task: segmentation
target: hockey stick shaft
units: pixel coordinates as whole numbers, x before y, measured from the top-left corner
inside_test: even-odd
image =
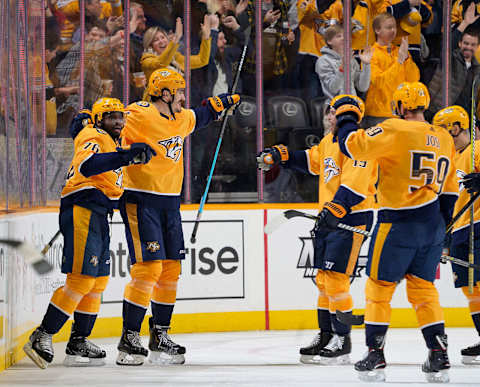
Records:
[[[480,271],[480,265],[473,263],[471,263],[461,259],[446,255],[442,255],[441,258],[442,261],[449,261],[458,265],[464,267],[474,270]]]
[[[476,131],[476,127],[475,112],[476,108],[475,97],[476,79],[475,77],[472,84],[471,101],[471,130],[470,137],[471,149],[471,173],[475,172],[475,149]],[[470,264],[474,264],[474,247],[475,243],[474,228],[474,205],[470,209],[470,219],[469,242],[469,252],[468,256]],[[469,294],[473,294],[474,288],[474,272],[473,268],[469,267],[468,272],[468,288]]]
[[[194,225],[190,240],[192,244],[196,242],[196,236],[203,211],[204,206],[206,202],[211,182],[219,153],[223,139],[224,132],[225,130],[229,115],[229,113],[227,110],[223,118],[221,129],[217,143],[215,152],[208,177],[205,189],[201,199],[199,208]],[[246,37],[241,56],[239,64],[235,77],[231,92],[231,94],[234,94],[238,85],[239,80],[248,47],[251,28],[252,27],[248,27],[245,31],[245,35]]]
[[[480,192],[476,192],[470,199],[458,212],[451,221],[449,225],[447,227],[446,232],[447,234],[452,231],[453,228],[455,224],[462,216],[467,210],[469,210],[474,203],[480,196]]]
[[[60,229],[59,231],[58,229],[57,231],[53,237],[51,239],[44,247],[41,252],[42,255],[45,255],[51,247],[55,241],[61,233]]]

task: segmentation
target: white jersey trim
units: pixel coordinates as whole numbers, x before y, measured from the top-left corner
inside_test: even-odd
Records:
[[[166,305],[171,306],[176,304],[174,303],[169,303],[161,302],[157,302],[152,299],[150,301],[155,304],[160,305]]]
[[[358,196],[363,197],[361,198],[366,199],[367,196],[355,191],[355,190],[344,184],[339,185],[342,186]]]
[[[389,207],[381,207],[378,209],[379,211],[384,210],[400,210],[411,209],[415,209],[423,207],[432,203],[439,199],[436,197],[431,200],[427,202],[421,204],[421,205],[406,207],[393,208]]]
[[[113,200],[118,200],[123,195],[111,197],[106,195],[105,194],[105,193],[94,186],[87,186],[76,190],[64,195],[61,195],[61,199],[83,190],[92,189],[96,189],[103,193],[108,199]]]
[[[456,228],[453,229],[452,234],[465,228],[470,227],[470,223],[467,223],[467,224],[460,227]],[[480,222],[480,219],[478,219],[474,221],[474,225]]]
[[[307,168],[310,174],[316,176],[317,176],[316,174],[312,172],[310,160],[309,154],[307,150],[303,151],[305,152],[307,161]]]
[[[346,138],[344,144],[346,150],[348,154],[348,157],[352,159],[353,161],[354,159],[354,157],[352,157],[352,154],[349,149],[347,143],[349,138],[352,134],[356,132],[353,131],[349,133]]]
[[[88,156],[80,163],[78,167],[78,171],[82,176],[87,177],[81,172],[81,168],[84,163],[92,157],[95,153],[93,153]]]

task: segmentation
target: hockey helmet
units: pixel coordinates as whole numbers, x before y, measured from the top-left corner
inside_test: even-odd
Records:
[[[414,111],[412,110],[421,109],[425,110],[429,107],[430,99],[428,90],[424,84],[420,82],[405,82],[400,84],[393,94],[392,103],[392,113],[400,117],[403,106],[403,110]]]
[[[352,105],[356,107],[360,110],[361,115],[358,120],[359,124],[363,118],[365,111],[365,105],[362,99],[357,96],[353,95],[346,94],[342,94],[333,98],[330,103],[330,108],[336,109],[341,106]]]
[[[105,113],[116,112],[120,112],[124,113],[125,109],[123,103],[119,99],[113,98],[101,98],[94,103],[92,107],[92,116],[93,120],[96,124],[101,121]]]
[[[444,127],[448,130],[451,130],[455,124],[459,125],[461,129],[465,130],[469,129],[469,117],[467,113],[463,107],[457,105],[453,105],[445,108],[437,112],[433,118],[433,124]]]
[[[185,81],[181,74],[180,74],[174,70],[167,68],[160,68],[153,72],[150,77],[149,82],[147,89],[147,94],[151,96],[162,97],[162,91],[165,89],[169,90],[172,96],[176,94],[177,90],[185,88]]]

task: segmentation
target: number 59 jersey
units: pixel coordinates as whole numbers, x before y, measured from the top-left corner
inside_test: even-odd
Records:
[[[108,171],[100,174],[87,177],[81,174],[80,169],[83,163],[96,153],[115,152],[117,145],[110,135],[106,132],[100,129],[94,128],[93,125],[88,125],[81,130],[74,140],[74,155],[67,174],[66,182],[61,194],[62,199],[75,193],[90,189],[96,189],[100,191],[110,200],[118,200],[121,196],[123,192],[122,181],[123,176],[121,167],[114,171]]]
[[[435,202],[440,195],[452,195],[455,199],[458,194],[458,184],[454,168],[455,148],[451,135],[443,128],[419,121],[409,121],[397,118],[388,119],[376,126],[350,133],[345,140],[345,149],[351,158],[359,160],[369,160],[376,159],[379,165],[379,178],[377,192],[379,219],[385,218],[400,217],[408,214],[410,210],[417,210]]]

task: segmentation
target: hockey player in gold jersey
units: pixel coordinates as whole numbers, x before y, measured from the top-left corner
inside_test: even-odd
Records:
[[[92,108],[93,125],[89,112],[83,111],[72,122],[70,130],[74,143],[74,156],[66,177],[66,182],[62,192],[59,221],[64,240],[62,270],[67,276],[65,285],[60,287],[54,292],[46,313],[41,324],[32,334],[24,347],[26,354],[41,368],[46,368],[53,358],[52,336],[59,331],[73,313],[74,319],[71,335],[66,350],[65,365],[104,365],[106,353],[86,338],[91,334],[100,305],[101,295],[107,284],[110,272],[109,228],[107,216],[113,212],[123,191],[122,180],[122,167],[134,163],[147,163],[155,152],[146,144],[132,144],[127,148],[118,148],[117,141],[124,125],[124,106],[119,100],[111,98],[102,98],[95,103]]]
[[[471,163],[472,147],[470,143],[469,126],[469,118],[467,112],[460,106],[449,106],[436,113],[433,119],[433,124],[444,127],[452,136],[456,147],[455,163],[455,170],[460,183],[460,191],[458,200],[456,204],[454,213],[458,213],[470,199],[470,195],[463,185],[462,180],[471,171]],[[474,271],[474,292],[470,294],[468,288],[468,268],[452,263],[452,267],[455,287],[460,288],[468,300],[470,313],[478,335],[480,335],[480,275],[479,271]],[[470,214],[468,210],[456,223],[452,231],[450,246],[450,255],[468,262],[469,244],[468,238],[470,230]],[[474,244],[474,259],[476,264],[480,264],[480,205],[478,201],[474,203],[474,233],[475,237]],[[461,350],[462,361],[465,365],[475,363],[480,355],[480,342]],[[480,141],[476,140],[475,145],[475,163],[474,172],[480,172]]]
[[[131,280],[125,288],[123,306],[123,332],[118,348],[117,365],[141,365],[148,354],[138,337],[147,307],[151,303],[152,317],[149,321],[150,331],[150,362],[157,363],[166,361],[179,364],[184,363],[185,348],[173,342],[167,334],[176,299],[177,285],[181,269],[181,261],[185,256],[185,251],[180,211],[180,196],[183,180],[183,145],[186,137],[197,128],[201,128],[219,117],[221,113],[239,103],[239,95],[222,95],[210,98],[200,107],[184,110],[185,92],[185,82],[182,76],[174,70],[162,68],[152,73],[147,90],[150,101],[141,101],[128,106],[127,121],[122,136],[122,145],[139,141],[148,143],[159,154],[149,165],[133,166],[125,171],[125,192],[120,202],[120,210],[124,221],[131,262]]]
[[[450,366],[447,351],[447,337],[444,331],[444,318],[437,291],[433,283],[442,250],[445,231],[445,225],[449,223],[458,194],[458,185],[454,166],[455,150],[452,138],[443,128],[429,124],[424,119],[423,113],[428,107],[430,99],[425,85],[418,82],[400,84],[394,93],[392,105],[398,118],[388,119],[377,126],[361,130],[357,123],[360,111],[353,98],[345,98],[336,109],[339,145],[342,152],[353,159],[377,160],[379,167],[379,179],[377,188],[378,210],[378,221],[374,229],[369,249],[369,259],[367,270],[365,323],[366,327],[366,340],[369,351],[365,357],[354,365],[361,379],[385,380],[383,369],[386,365],[383,350],[391,313],[390,302],[398,282],[405,278],[408,298],[415,310],[429,353],[422,369],[429,381],[443,382],[448,381],[448,370]]]
[[[349,355],[351,351],[350,326],[340,323],[336,317],[336,310],[351,314],[353,302],[350,292],[350,277],[353,273],[364,237],[358,234],[336,228],[339,219],[333,214],[338,211],[343,214],[342,222],[363,229],[371,227],[377,169],[375,160],[370,162],[353,160],[341,153],[338,142],[334,140],[335,128],[333,133],[327,134],[318,145],[304,151],[290,151],[283,145],[276,145],[261,152],[256,159],[260,169],[269,170],[274,164],[319,176],[319,200],[320,218],[314,230],[314,267],[318,269],[316,283],[319,291],[317,312],[320,331],[315,337],[311,345],[300,349],[301,361],[305,363],[336,364],[350,363]],[[328,114],[335,120],[334,114],[336,101],[341,100],[343,96],[337,96],[331,100]],[[355,97],[360,106],[364,106],[360,98]]]

